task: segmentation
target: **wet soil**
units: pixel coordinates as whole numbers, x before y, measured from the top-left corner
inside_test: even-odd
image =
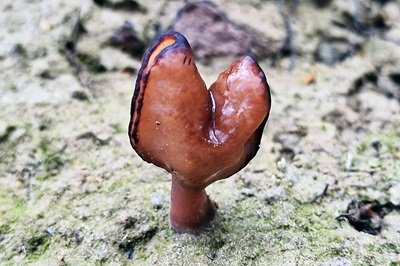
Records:
[[[84,0],[63,0],[43,1],[5,0],[0,3],[0,225],[0,265],[396,265],[400,264],[400,213],[396,207],[379,221],[380,229],[375,235],[356,230],[352,225],[335,219],[354,200],[399,206],[400,199],[400,0],[266,1],[212,1],[237,36],[247,36],[246,48],[235,38],[228,53],[213,53],[207,50],[197,53],[198,69],[209,86],[237,56],[237,52],[252,51],[264,70],[272,91],[272,107],[259,152],[246,168],[228,179],[214,183],[207,188],[208,195],[219,204],[218,215],[211,228],[200,235],[182,235],[173,231],[168,224],[170,177],[166,172],[142,161],[131,148],[127,134],[132,94],[143,51],[158,34],[176,25],[178,11],[186,5],[183,1]],[[207,42],[199,41],[201,49],[208,49]]]

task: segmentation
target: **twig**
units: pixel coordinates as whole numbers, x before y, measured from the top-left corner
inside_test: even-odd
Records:
[[[106,139],[102,139],[100,138],[92,132],[88,131],[90,132],[87,132],[83,133],[78,136],[77,135],[77,139],[90,139],[94,141],[97,144],[101,146],[109,144],[111,137],[110,137]]]
[[[63,50],[65,56],[70,65],[75,69],[75,73],[81,85],[89,89],[88,93],[93,99],[92,93],[89,91],[92,89],[90,76],[87,72],[82,66],[77,57],[77,49],[76,51],[77,44],[82,34],[87,32],[81,22],[80,11],[78,11],[77,18],[72,30],[69,40],[66,41],[64,45]]]
[[[291,0],[292,5],[287,5],[285,0],[277,0],[278,9],[281,16],[283,20],[285,29],[286,35],[282,42],[282,44],[277,51],[274,56],[272,62],[272,66],[275,66],[278,59],[286,55],[290,55],[290,61],[289,70],[292,70],[295,64],[295,56],[296,50],[295,46],[294,35],[291,25],[290,18],[297,8],[299,4],[299,0]]]

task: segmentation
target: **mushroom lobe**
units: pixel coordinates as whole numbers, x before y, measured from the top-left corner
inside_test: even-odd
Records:
[[[165,169],[186,186],[202,188],[219,179],[226,178],[243,168],[255,155],[259,147],[263,129],[268,117],[271,103],[269,88],[264,73],[252,57],[245,56],[236,61],[225,71],[220,74],[217,80],[208,91],[195,65],[191,48],[184,36],[177,32],[167,32],[158,39],[146,53],[137,79],[131,107],[131,118],[129,126],[129,134],[131,145],[144,160]]]

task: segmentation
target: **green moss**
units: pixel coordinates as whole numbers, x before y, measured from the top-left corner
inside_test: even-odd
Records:
[[[120,124],[115,123],[110,125],[113,129],[113,133],[116,134],[118,134],[125,133],[126,129],[121,126]]]
[[[370,252],[374,252],[381,253],[389,251],[398,254],[400,254],[400,243],[387,242],[380,245],[376,245],[375,243],[367,244],[366,247]]]
[[[400,134],[396,132],[388,131],[389,132],[372,133],[364,137],[364,138],[356,147],[356,153],[353,162],[354,170],[359,171],[363,171],[367,172],[394,169],[398,168],[397,163],[396,163],[400,158],[399,156],[400,152]]]
[[[357,148],[357,154],[364,154],[366,150],[367,150],[369,146],[368,143],[364,142],[362,142]]]
[[[132,178],[130,177],[124,176],[126,177],[122,177],[116,178],[110,182],[104,183],[101,190],[104,191],[114,191],[118,189],[129,187],[129,182],[130,182]]]
[[[44,253],[48,247],[50,243],[49,241],[50,237],[48,234],[47,234],[41,233],[43,234],[36,235],[27,240],[26,245],[26,251],[28,255],[29,256],[33,256],[39,254]]]
[[[135,256],[138,258],[142,259],[143,260],[147,260],[150,256],[151,255],[146,249],[142,247],[138,247],[137,250],[133,251],[135,252]]]
[[[62,151],[55,151],[53,147],[52,142],[48,139],[42,139],[39,144],[38,147],[39,152],[42,159],[42,163],[43,171],[37,175],[36,179],[40,181],[43,181],[48,179],[58,174],[61,168],[64,164],[64,160],[62,156]]]
[[[389,132],[383,135],[382,136],[383,141],[387,148],[389,152],[397,157],[399,156],[400,150],[400,132],[396,131],[391,131],[393,132]]]
[[[216,251],[223,247],[225,243],[225,242],[224,238],[220,235],[217,235],[214,239],[213,237],[209,245],[210,250],[215,251]]]
[[[373,133],[365,137],[363,141],[359,145],[357,148],[357,154],[365,154],[366,151],[372,147],[372,143],[377,142],[379,143],[379,152],[382,154],[387,153],[394,157],[392,158],[398,159],[400,152],[400,133],[393,131],[387,131],[389,132]]]
[[[2,221],[5,221],[5,223],[11,223],[19,221],[22,215],[25,213],[26,209],[26,201],[23,199],[16,196],[12,195],[12,193],[4,188],[0,188],[0,217],[2,217]]]
[[[11,228],[9,224],[1,224],[0,227],[0,235],[4,234],[3,235],[8,233],[9,231],[10,233]]]

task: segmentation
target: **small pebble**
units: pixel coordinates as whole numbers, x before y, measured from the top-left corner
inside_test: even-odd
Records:
[[[394,185],[389,189],[390,201],[391,202],[396,205],[400,205],[400,183]]]
[[[284,196],[285,192],[283,188],[284,187],[278,186],[277,187],[273,187],[269,189],[268,189],[263,193],[262,197],[265,201],[270,202],[278,201],[279,200]]]
[[[151,201],[154,208],[159,209],[164,205],[166,201],[165,196],[157,192],[151,194]]]
[[[74,231],[74,233],[73,233],[76,244],[80,244],[82,242],[83,238],[80,233],[79,231]]]
[[[350,152],[349,154],[348,152],[346,161],[345,166],[345,170],[347,171],[351,170],[353,163],[353,156]]]
[[[41,20],[39,24],[40,29],[44,32],[49,32],[52,28],[52,26],[50,22],[46,20]]]
[[[303,77],[301,81],[304,85],[309,85],[315,83],[315,75],[311,73],[309,73]]]
[[[207,258],[211,259],[209,260],[214,260],[216,257],[216,252],[214,251],[210,251],[205,254]]]
[[[133,260],[134,256],[134,251],[133,247],[130,247],[128,251],[128,258],[127,256],[128,260]]]
[[[47,228],[43,231],[49,235],[54,235],[55,233],[55,231],[51,228]]]
[[[286,170],[285,178],[293,185],[297,183],[299,180],[299,171],[297,167],[293,165],[289,165]]]

